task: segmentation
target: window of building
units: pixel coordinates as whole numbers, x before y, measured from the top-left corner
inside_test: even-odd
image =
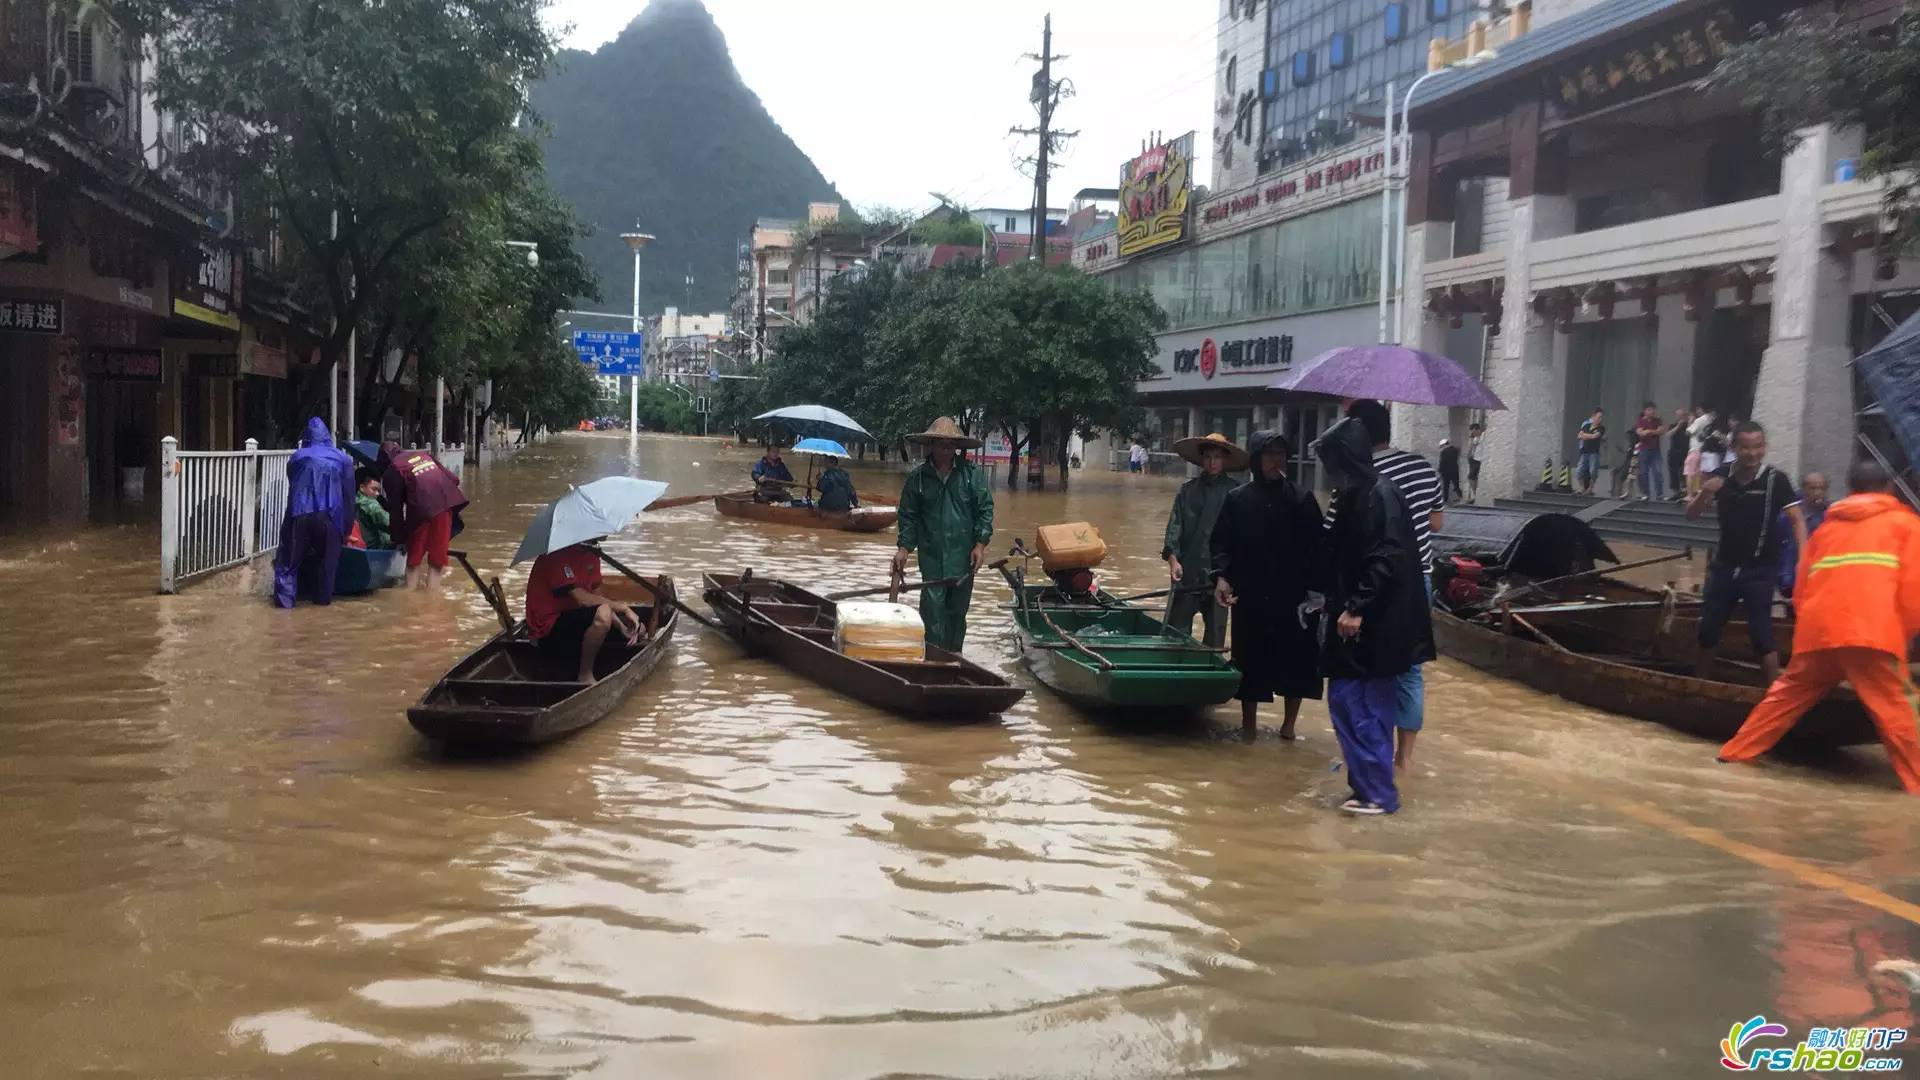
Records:
[[[1263,103],[1257,167],[1263,173],[1286,167],[1361,137],[1365,130],[1353,122],[1352,113],[1361,105],[1378,102],[1390,81],[1403,90],[1427,68],[1427,37],[1460,38],[1480,8],[1453,0],[1435,0],[1441,13],[1430,27],[1416,25],[1421,10],[1409,0],[1288,0],[1267,7],[1266,65],[1280,73],[1271,89],[1262,81]],[[1309,138],[1322,115],[1331,120],[1331,132]],[[1315,54],[1324,42],[1328,51],[1323,65],[1315,65]]]
[[[1280,90],[1280,83],[1279,70],[1272,68],[1266,68],[1261,75],[1261,96],[1264,101],[1271,101],[1278,97]]]
[[[1352,53],[1352,33],[1343,31],[1334,33],[1329,40],[1328,67],[1335,70],[1346,68],[1350,62]]]
[[[1003,220],[1002,232],[1012,234],[1017,233],[1017,218],[1013,216],[1006,216]]]
[[[1295,87],[1303,87],[1312,83],[1315,75],[1315,55],[1309,51],[1302,50],[1294,52],[1291,63],[1292,82]]]
[[[783,268],[779,269],[768,269],[767,274],[767,284],[772,285],[784,285],[790,283],[790,270]]]
[[[1162,306],[1172,330],[1358,305],[1375,301],[1378,295],[1380,199],[1358,200],[1256,229],[1226,239],[1135,261],[1106,278],[1116,288],[1146,291]]]
[[[1429,21],[1436,23],[1444,22],[1452,13],[1452,0],[1427,0],[1427,10]]]

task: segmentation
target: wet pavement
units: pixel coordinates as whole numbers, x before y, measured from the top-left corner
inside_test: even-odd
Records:
[[[0,1017],[9,1076],[620,1077],[1710,1076],[1729,1026],[1761,1013],[1805,1039],[1808,1027],[1909,1025],[1907,988],[1876,963],[1920,956],[1920,804],[1900,793],[1878,747],[1763,767],[1716,766],[1711,744],[1558,701],[1443,660],[1428,670],[1428,729],[1398,817],[1351,821],[1332,809],[1346,793],[1323,706],[1308,703],[1300,742],[1240,741],[1234,706],[1197,721],[1129,728],[1076,712],[1038,688],[1002,721],[958,726],[904,720],[834,697],[685,621],[664,665],[612,715],[575,738],[525,755],[453,758],[434,753],[405,724],[405,706],[495,625],[463,580],[438,595],[391,593],[282,613],[241,573],[157,597],[153,529],[129,526],[0,545]],[[567,435],[471,478],[468,548],[520,598],[525,568],[504,567],[530,515],[570,482],[621,471],[672,481],[674,495],[738,486],[753,453],[690,440]],[[702,569],[752,569],[836,590],[883,583],[892,540],[722,520],[698,505],[652,514],[609,546],[633,567],[671,572],[692,589]],[[1084,472],[1070,493],[999,492],[997,547],[1047,521],[1086,518],[1102,526],[1115,588],[1154,589],[1170,480]],[[966,652],[1017,680],[998,591],[981,582]],[[857,485],[892,491],[898,473],[855,467]]]

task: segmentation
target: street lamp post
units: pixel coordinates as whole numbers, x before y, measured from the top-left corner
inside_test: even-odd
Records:
[[[640,232],[621,233],[621,238],[629,244],[633,257],[632,308],[631,312],[632,332],[639,333],[642,328],[640,309],[640,288],[641,250],[656,238],[652,235]],[[637,436],[637,398],[640,376],[630,376],[630,405],[629,428],[630,438]]]

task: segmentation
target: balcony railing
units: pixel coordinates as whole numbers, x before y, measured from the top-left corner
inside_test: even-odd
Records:
[[[1531,288],[1538,290],[1711,267],[1734,262],[1771,259],[1778,253],[1783,202],[1779,194],[1750,200],[1654,218],[1626,225],[1533,242],[1530,249]]]

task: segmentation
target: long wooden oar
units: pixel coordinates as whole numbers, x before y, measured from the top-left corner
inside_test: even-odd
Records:
[[[963,576],[909,583],[901,583],[897,585],[898,591],[913,591],[926,588],[956,586],[964,583],[977,576],[977,570]],[[837,601],[885,593],[893,593],[897,589],[894,584],[830,594],[825,599]],[[984,569],[997,570],[1005,566],[1009,560],[1003,559],[983,565]]]
[[[1620,564],[1609,567],[1597,566],[1588,570],[1524,585],[1505,593],[1471,605],[1464,606],[1461,610],[1502,602],[1511,603],[1514,598],[1558,584],[1603,574],[1612,574],[1628,570],[1692,557],[1692,549],[1691,545],[1682,551],[1630,563]]]
[[[511,631],[516,624],[505,604],[498,577],[494,578],[491,587],[484,583],[464,551],[449,550],[448,554],[456,559],[461,564],[476,587],[494,610],[504,630]]]
[[[647,580],[623,564],[603,549],[595,548],[596,552],[605,563],[631,580],[645,587],[657,597],[659,593],[654,583]],[[732,636],[726,628],[700,614],[680,600],[676,592],[666,597],[676,608],[699,623],[728,637]]]
[[[716,494],[710,493],[706,494],[682,496],[657,500],[646,507],[646,512],[650,512],[690,505],[717,498]]]

